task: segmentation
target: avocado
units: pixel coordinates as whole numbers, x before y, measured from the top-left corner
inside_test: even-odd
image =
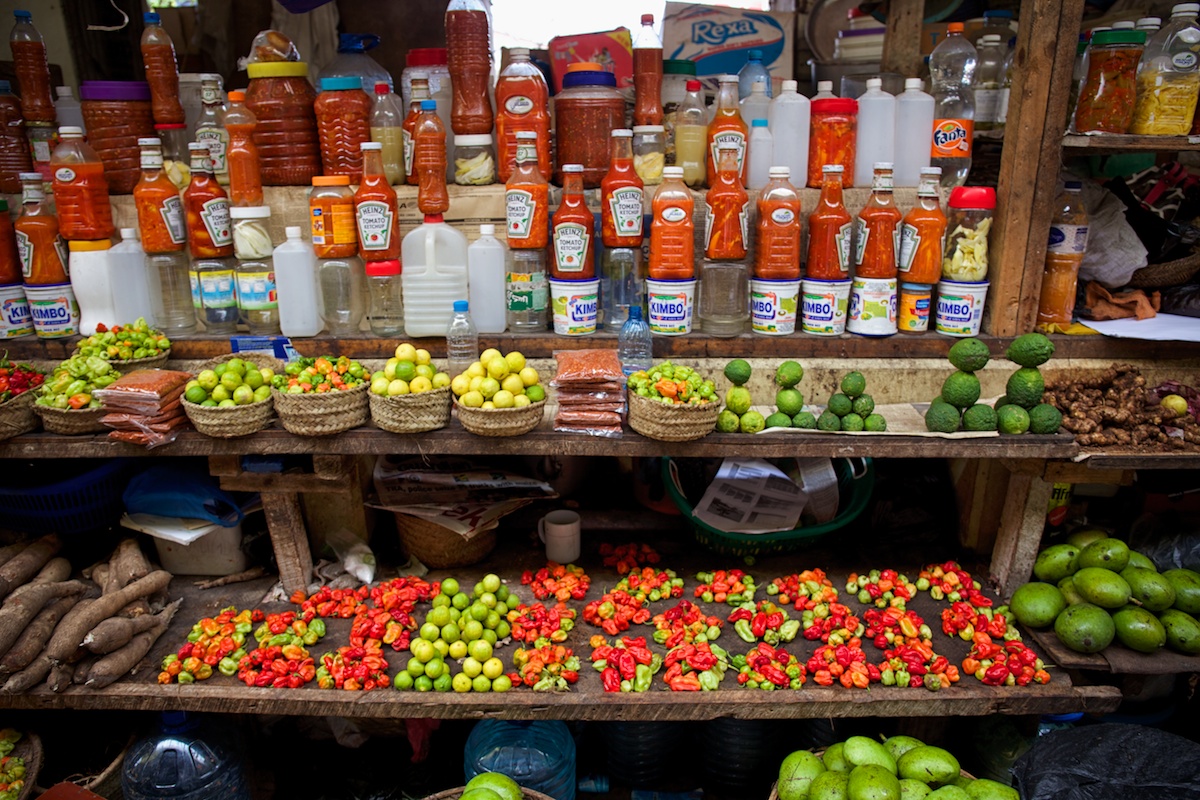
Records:
[[[1055,633],[1065,646],[1077,652],[1086,653],[1093,653],[1101,651],[1110,644],[1115,635],[1115,627],[1111,617],[1106,610],[1090,603],[1082,603],[1070,606],[1061,613],[1055,622]]]
[[[926,783],[943,784],[951,781],[960,774],[960,763],[950,752],[938,747],[926,745],[907,751],[898,761],[898,777],[919,780]]]
[[[925,746],[922,741],[914,737],[902,735],[898,735],[887,738],[883,743],[884,748],[897,760],[906,752],[916,747]]]
[[[886,768],[892,775],[896,775],[896,760],[882,744],[870,738],[862,736],[852,736],[844,742],[843,755],[849,763],[855,766],[874,764]]]
[[[985,343],[976,338],[965,338],[958,341],[951,347],[947,356],[949,361],[956,369],[966,372],[975,372],[985,367],[990,358],[989,348]]]
[[[808,750],[799,750],[788,755],[781,764],[776,789],[780,800],[804,800],[808,797],[811,784],[815,778],[827,770],[820,758]]]
[[[1027,410],[1041,404],[1044,391],[1044,381],[1040,372],[1033,368],[1022,368],[1015,371],[1009,378],[1006,384],[1006,395],[1010,403],[1015,404]]]
[[[1052,625],[1057,617],[1067,606],[1067,602],[1062,593],[1057,587],[1048,583],[1032,582],[1019,587],[1014,594],[1009,604],[1011,610],[1021,624],[1031,628],[1044,628]]]
[[[967,431],[995,431],[997,427],[997,415],[995,410],[985,404],[976,404],[964,411],[962,419],[963,429]]]
[[[1131,587],[1119,574],[1103,568],[1095,567],[1086,567],[1076,572],[1073,577],[1075,588],[1086,602],[1108,609],[1117,609],[1128,603],[1131,596]]]
[[[842,771],[828,771],[818,775],[812,782],[809,789],[808,800],[848,800],[848,791],[849,773]]]
[[[1023,367],[1031,368],[1039,366],[1049,360],[1054,352],[1054,345],[1047,337],[1039,333],[1029,333],[1018,337],[1012,342],[1006,352],[1006,358]]]
[[[957,371],[948,376],[944,382],[941,391],[941,395],[945,402],[961,410],[971,407],[978,401],[981,391],[979,379],[972,373],[968,372]]]

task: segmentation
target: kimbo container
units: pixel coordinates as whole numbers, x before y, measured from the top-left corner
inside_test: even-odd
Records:
[[[750,284],[751,325],[753,332],[766,335],[789,335],[795,333],[797,312],[797,301],[802,281],[751,279]]]
[[[549,279],[554,332],[559,335],[576,336],[589,335],[596,332],[600,279],[578,281]]]
[[[649,313],[649,325],[652,333],[660,335],[684,335],[691,331],[694,307],[696,280],[660,280],[646,279]]]
[[[810,278],[805,278],[802,282],[801,324],[803,332],[815,334],[835,336],[844,333],[852,280],[834,281]]]
[[[957,282],[944,280],[938,283],[938,294],[936,310],[936,331],[949,336],[960,337],[973,337],[979,334],[981,327],[981,319],[989,282]]]
[[[856,278],[852,281],[850,305],[846,329],[853,333],[868,336],[885,336],[897,333],[897,280],[893,278],[880,279],[872,278]]]
[[[29,335],[34,332],[30,308],[25,293],[24,288],[20,283],[6,286],[0,287],[0,339],[11,339]]]
[[[40,286],[26,286],[25,289],[34,326],[39,338],[59,338],[76,335],[79,331],[80,311],[71,284],[65,283]]]
[[[932,303],[932,285],[905,282],[900,285],[898,319],[898,328],[900,333],[922,333],[927,332]]]

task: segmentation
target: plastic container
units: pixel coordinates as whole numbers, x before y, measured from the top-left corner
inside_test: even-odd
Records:
[[[620,329],[618,336],[618,357],[622,366],[623,373],[627,376],[636,371],[650,369],[653,361],[652,344],[652,334],[647,321],[643,318],[642,309],[640,305],[629,307],[628,317]]]
[[[446,48],[413,48],[408,50],[405,57],[406,66],[401,75],[401,99],[403,108],[408,109],[415,100],[412,91],[412,80],[417,74],[425,80],[430,98],[439,99],[444,98],[449,106],[452,97],[450,75]]]
[[[896,98],[882,89],[882,79],[871,78],[866,81],[867,91],[857,99],[858,107],[854,177],[854,186],[870,186],[873,176],[873,165],[878,162],[893,163],[895,154]],[[914,147],[915,143],[900,140],[903,148]]]
[[[129,194],[140,178],[140,153],[137,143],[138,138],[154,137],[154,120],[151,109],[150,89],[147,83],[138,81],[84,81],[80,86],[81,105],[88,134],[88,142],[102,160],[109,191],[114,194]]]
[[[263,205],[261,161],[257,146],[254,142],[253,134],[257,126],[257,119],[245,104],[245,93],[240,91],[229,92],[230,107],[225,114],[225,125],[229,138],[226,154],[226,160],[229,177],[229,193],[231,205],[235,207],[251,207]]]
[[[714,177],[710,177],[710,187],[705,196],[707,215],[705,227],[705,257],[708,261],[745,259],[748,251],[748,232],[749,198],[738,173],[737,148],[733,143],[720,143],[718,153],[718,169]],[[700,275],[702,306],[706,279]]]
[[[357,335],[365,312],[365,270],[363,261],[355,255],[347,257],[318,260],[317,273],[322,298],[321,303],[322,315],[327,333],[337,336]]]
[[[238,306],[236,264],[232,257],[210,258],[195,258],[192,263],[200,304],[197,315],[204,324],[206,333],[226,335],[235,333],[240,314]]]
[[[772,99],[767,90],[767,85],[762,81],[755,81],[750,94],[739,101],[739,110],[743,119],[748,125],[752,125],[755,119],[767,119]]]
[[[595,254],[595,218],[585,202],[581,176],[582,169],[581,165],[565,165],[563,169],[566,180],[562,192],[561,201],[551,220],[552,257],[550,263],[550,278],[557,280],[590,280],[596,277]]]
[[[665,128],[661,125],[646,125],[633,127],[633,155],[635,172],[645,185],[656,185],[662,182],[662,170],[665,165]]]
[[[905,80],[905,91],[896,97],[895,108],[895,141],[900,145],[894,148],[894,182],[896,187],[910,187],[919,185],[920,170],[930,166],[935,105],[933,97],[923,91],[923,82],[918,77]]]
[[[1078,273],[1087,251],[1088,217],[1081,194],[1081,183],[1069,180],[1058,199],[1056,211],[1051,224],[1037,318],[1038,325],[1070,325],[1074,314]]]
[[[757,199],[757,215],[756,250],[753,277],[766,280],[779,280],[796,281],[800,279],[801,201],[795,187],[789,182],[790,172],[789,167],[775,166],[768,170],[769,180]]]
[[[773,137],[768,128],[768,121],[762,118],[753,120],[752,125],[747,159],[746,180],[746,188],[750,190],[761,190],[769,182],[769,171],[774,162],[773,147]]]
[[[445,17],[446,48],[453,95],[451,110],[451,127],[455,135],[491,133],[493,126],[493,114],[490,98],[492,72],[491,23],[487,5],[480,0],[450,0]]]
[[[157,276],[150,277],[146,265],[146,255],[138,238],[136,228],[124,228],[120,230],[121,241],[109,251],[110,272],[114,285],[113,300],[114,323],[121,324],[144,317],[150,326],[156,326],[152,296],[152,289],[157,287]]]
[[[0,287],[0,340],[9,340],[34,334],[34,328],[29,304],[23,287],[20,283]]]
[[[161,25],[160,15],[156,11],[143,14],[144,27],[140,42],[140,48],[146,77],[151,94],[153,118],[157,124],[177,124],[186,122],[185,112],[180,101],[178,68],[173,42]],[[60,119],[60,124],[68,124]]]
[[[25,122],[25,132],[32,155],[33,170],[41,174],[44,181],[49,182],[53,180],[53,171],[50,165],[52,149],[57,145],[59,139],[56,127],[50,123],[37,123]]]
[[[865,278],[855,277],[852,281],[849,312],[846,327],[849,332],[867,336],[887,336],[897,333],[897,282],[895,278]]]
[[[837,336],[843,334],[845,330],[852,280],[824,280],[805,277],[802,282],[801,325],[803,332],[819,335]]]
[[[1200,63],[1196,51],[1200,38],[1200,28],[1196,19],[1200,4],[1180,3],[1173,7],[1171,18],[1147,41],[1138,69],[1137,101],[1130,132],[1137,135],[1188,135],[1193,129],[1193,118],[1200,86]]]
[[[646,279],[647,288],[648,320],[651,333],[658,335],[686,335],[691,331],[695,305],[696,280],[666,280]]]
[[[405,313],[405,334],[409,337],[443,337],[449,326],[455,301],[468,297],[467,264],[467,245],[465,236],[446,223],[440,215],[427,215],[422,224],[405,236],[402,244],[403,290]]]
[[[320,333],[324,325],[322,317],[322,301],[317,276],[317,260],[313,247],[303,239],[300,226],[289,226],[285,229],[286,241],[275,248],[274,259],[276,286],[278,294],[280,332],[287,337],[312,337]]]
[[[145,268],[150,287],[152,314],[156,327],[169,336],[186,335],[196,332],[197,324],[195,297],[199,290],[198,283],[194,289],[191,280],[192,272],[190,260],[186,251],[162,254],[147,254],[145,258]]]
[[[660,125],[663,121],[663,102],[661,94],[663,79],[663,44],[654,27],[654,15],[644,13],[641,17],[641,26],[632,43],[632,48],[635,101],[633,118],[634,126]]]
[[[321,152],[322,173],[326,175],[348,175],[353,183],[357,183],[362,173],[361,143],[371,141],[370,131],[371,101],[363,90],[361,80],[356,77],[336,77],[321,79],[321,89],[314,106]]]
[[[648,277],[658,281],[691,280],[695,277],[694,252],[694,200],[691,192],[683,182],[683,167],[664,167],[664,181],[655,192],[652,202]]]
[[[127,800],[161,800],[168,797],[177,800],[201,800],[212,797],[220,797],[226,800],[250,800],[251,796],[240,756],[241,746],[231,734],[184,712],[163,712],[159,732],[130,745],[122,767],[121,790]]]
[[[237,258],[243,260],[253,260],[270,259],[274,249],[268,225],[272,210],[267,206],[252,207],[232,208],[230,212],[233,228],[234,253]]]
[[[187,545],[159,536],[153,527],[142,523],[136,528],[153,537],[160,564],[174,575],[190,575],[212,577],[231,575],[245,570],[249,565],[249,559],[242,546],[243,531],[241,523],[231,527],[224,527],[216,522],[201,529],[201,536]],[[197,532],[188,526],[194,524],[192,520],[179,519],[176,525],[192,536]]]
[[[853,186],[856,160],[857,120],[858,102],[852,99],[835,98],[814,100],[811,105],[811,130],[809,144],[807,184],[810,188],[822,187],[822,169],[828,165],[842,166],[841,184],[844,189]]]
[[[687,82],[687,95],[676,110],[673,132],[674,154],[674,165],[683,169],[682,178],[688,187],[702,188],[706,184],[707,138],[707,111],[704,101],[702,84],[694,79]],[[808,124],[805,120],[803,135],[807,137]]]
[[[563,90],[554,97],[559,172],[555,182],[562,183],[561,166],[568,163],[582,164],[584,168],[583,176],[585,188],[597,188],[609,169],[611,131],[624,127],[625,102],[622,94],[617,90],[615,76],[591,62],[582,62],[569,65],[563,80]]]
[[[522,786],[545,794],[558,800],[576,800],[576,753],[574,740],[566,724],[560,721],[537,721],[533,722],[485,720],[476,724],[467,739],[464,754],[464,778],[468,781],[480,772],[503,772]]]
[[[987,281],[975,282],[960,282],[943,280],[938,283],[938,292],[935,321],[937,333],[957,337],[967,338],[977,336],[980,332],[983,309],[989,284]]]
[[[1073,129],[1079,133],[1098,132],[1122,134],[1127,133],[1133,121],[1137,97],[1137,72],[1145,41],[1145,31],[1108,31],[1094,34],[1088,47],[1086,64],[1087,70],[1075,109]]]
[[[488,334],[503,333],[506,328],[505,276],[506,248],[503,242],[495,238],[495,226],[491,224],[480,224],[480,237],[470,244],[467,251],[468,269],[469,303],[478,332]]]
[[[141,239],[147,252],[156,253],[180,252],[187,245],[187,229],[185,213],[178,189],[164,171],[161,143],[158,138],[138,139],[141,152],[141,177],[133,191]]]
[[[253,137],[259,151],[264,186],[308,185],[314,177],[321,174],[322,164],[314,107],[317,94],[308,80],[308,65],[302,62],[264,62],[247,65],[247,73],[250,80],[246,92],[246,104],[259,121]]]
[[[26,286],[25,291],[34,325],[38,338],[62,338],[76,335],[80,332],[79,325],[80,311],[70,282],[56,285]]]
[[[269,257],[249,260],[238,259],[235,268],[235,275],[237,283],[237,300],[239,315],[246,322],[250,334],[256,336],[265,336],[279,333],[278,296],[272,259]]]
[[[70,253],[69,271],[72,289],[79,304],[80,314],[78,329],[81,334],[88,335],[95,333],[98,325],[112,326],[121,322],[123,318],[118,317],[114,301],[115,282],[110,257],[111,242],[106,239],[96,240],[72,240],[68,242]]]
[[[381,82],[385,83],[390,91],[394,86],[391,74],[367,53],[379,45],[380,37],[373,34],[351,33],[339,33],[337,55],[320,72],[318,80],[337,77],[350,77],[359,79],[363,91],[370,92],[376,83]]]
[[[783,281],[752,278],[750,282],[750,304],[751,328],[754,333],[766,335],[790,335],[795,332],[797,317],[797,302],[801,284],[800,280]]]
[[[797,81],[785,80],[780,93],[774,97],[768,110],[768,126],[773,136],[773,153],[772,166],[788,167],[793,178],[798,181],[806,179],[808,167],[809,133],[811,121],[811,102],[797,91]]]
[[[382,145],[375,142],[364,142],[361,146],[363,161],[362,179],[354,198],[360,257],[367,261],[389,261],[399,258],[401,243],[398,229],[399,213],[396,193],[387,180],[382,159]]]
[[[376,81],[373,87],[373,100],[369,123],[371,141],[381,144],[384,169],[389,184],[394,185],[404,183],[406,178],[404,148],[403,124],[406,114],[399,97],[390,89],[389,84],[383,81]]]
[[[546,327],[548,303],[546,251],[549,240],[549,186],[538,170],[536,153],[531,146],[533,133],[521,132],[517,134],[519,144],[516,168],[506,184],[506,237],[509,250],[506,272],[507,324],[511,330],[542,330]]]
[[[710,185],[717,174],[717,149],[720,144],[727,143],[735,145],[738,149],[738,167],[744,179],[745,151],[749,134],[749,124],[740,114],[736,93],[737,79],[731,75],[720,76],[715,114],[707,126],[706,149],[706,175]]]
[[[13,95],[8,81],[0,81],[0,192],[12,194],[21,190],[19,174],[33,170],[33,165],[30,148],[25,135],[25,127],[19,99]]]
[[[449,198],[446,187],[446,132],[436,112],[436,101],[423,99],[419,115],[416,120],[412,136],[413,148],[413,171],[417,179],[418,193],[418,210],[427,215],[444,213],[449,207]]]
[[[899,291],[898,314],[897,326],[900,333],[914,334],[927,332],[932,304],[932,285],[905,282],[900,284]]]
[[[497,180],[495,148],[490,134],[454,136],[455,159],[454,172],[454,182],[459,185],[493,185]]]
[[[398,259],[368,262],[365,269],[369,302],[367,315],[369,327],[374,334],[387,337],[396,336],[404,332],[404,320],[401,273],[401,265]]]
[[[603,249],[600,256],[601,302],[599,321],[602,326],[615,329],[624,324],[633,308],[641,308],[646,300],[642,266],[642,248],[609,247]]]
[[[355,213],[354,194],[350,189],[349,176],[317,176],[312,179],[312,188],[309,193],[309,206],[311,239],[317,258],[346,258],[356,255],[358,251],[358,238]]]
[[[185,124],[155,124],[155,132],[161,142],[163,158],[163,167],[169,177],[180,192],[190,183],[190,160],[187,147],[189,134]]]
[[[989,187],[958,187],[952,192],[948,203],[946,240],[943,249],[942,279],[959,282],[975,282],[984,280],[987,274],[989,249],[986,245],[996,204],[995,190]]]
[[[469,300],[455,300],[452,307],[452,315],[446,333],[448,366],[449,374],[456,376],[461,374],[476,361],[479,360],[480,352],[477,331],[469,311]]]
[[[753,90],[753,86],[756,81],[762,81],[765,85],[767,97],[773,97],[770,71],[764,63],[762,50],[756,49],[750,49],[747,53],[747,62],[738,72],[738,85],[739,99],[749,96]]]
[[[24,10],[14,10],[15,23],[10,35],[10,45],[18,92],[21,98],[22,114],[26,122],[40,122],[52,124],[56,122],[55,110],[51,87],[51,76],[47,58],[47,51],[42,36],[33,23],[31,12]]]
[[[511,48],[509,52],[509,63],[502,71],[495,86],[496,106],[495,123],[499,164],[498,173],[501,181],[506,181],[515,167],[517,142],[516,133],[529,130],[537,135],[536,139],[539,169],[543,175],[550,175],[552,170],[549,101],[549,90],[541,70],[531,62],[528,48]]]
[[[549,285],[554,331],[557,335],[575,336],[595,334],[598,320],[600,279],[576,280],[564,280],[550,278]]]

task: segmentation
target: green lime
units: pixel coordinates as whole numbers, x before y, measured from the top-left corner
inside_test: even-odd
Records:
[[[843,377],[840,387],[843,394],[851,398],[855,398],[862,394],[865,390],[866,383],[865,378],[860,372],[855,371],[849,373]]]
[[[199,404],[208,399],[208,393],[199,384],[188,389],[185,393],[185,399],[189,402]]]
[[[836,393],[831,396],[827,405],[827,410],[839,417],[843,417],[853,411],[853,403],[849,396],[843,393]]]
[[[817,428],[817,420],[813,413],[808,411],[803,411],[792,417],[792,427],[798,428],[813,429]]]
[[[1019,405],[1010,404],[1001,407],[997,413],[999,431],[1003,434],[1023,434],[1028,431],[1030,422],[1028,412]]]
[[[853,412],[841,418],[841,431],[856,432],[864,430],[864,421],[863,417]]]

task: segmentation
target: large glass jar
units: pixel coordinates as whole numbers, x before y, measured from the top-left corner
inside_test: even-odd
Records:
[[[989,187],[955,187],[948,202],[947,221],[947,236],[944,248],[942,277],[949,281],[972,283],[986,280],[988,268],[988,239],[996,202],[995,190]]]
[[[252,137],[259,150],[263,185],[308,185],[313,177],[321,174],[321,157],[314,108],[316,93],[307,78],[308,68],[304,62],[267,62],[247,65],[249,83],[246,93],[246,105],[259,121]]]
[[[362,162],[361,143],[371,141],[370,131],[371,100],[362,89],[361,79],[356,77],[333,77],[321,79],[321,91],[314,104],[321,152],[322,169],[324,175],[348,175],[353,183],[358,183],[362,174]]]
[[[842,181],[843,189],[852,186],[855,164],[857,119],[857,100],[842,98],[813,100],[811,107],[811,130],[809,146],[807,185],[811,188],[819,188],[822,184],[822,170],[825,165],[843,165]]]
[[[155,136],[150,90],[147,83],[139,81],[84,81],[80,87],[81,105],[87,131],[88,142],[101,158],[110,194],[130,194],[140,177],[140,149],[136,140]]]
[[[234,252],[238,259],[246,261],[258,261],[270,258],[274,249],[269,229],[271,210],[269,206],[252,206],[250,207],[232,207],[229,212],[232,220]]]
[[[1093,35],[1087,51],[1087,73],[1075,108],[1074,129],[1080,133],[1097,132],[1121,134],[1127,133],[1132,122],[1136,103],[1137,69],[1145,41],[1145,31],[1114,31],[1102,31]]]
[[[662,183],[662,171],[665,164],[665,128],[661,125],[634,126],[632,144],[635,172],[645,185],[656,185]]]
[[[556,123],[557,157],[556,182],[562,184],[562,164],[580,164],[584,167],[583,182],[585,188],[595,188],[599,186],[609,167],[611,130],[624,128],[625,112],[625,100],[617,88],[614,74],[601,69],[600,65],[590,62],[570,64],[563,81],[563,90],[554,97]]]

